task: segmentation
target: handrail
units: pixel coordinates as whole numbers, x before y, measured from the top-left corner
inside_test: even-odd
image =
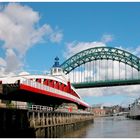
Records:
[[[24,105],[19,105],[15,104],[17,105],[4,106],[1,108],[8,108],[13,109],[17,109],[30,110],[35,110],[38,111],[36,110],[45,111],[53,111],[53,107],[46,106],[38,105],[30,105],[32,106]]]
[[[27,108],[30,110],[31,109],[32,110],[36,110],[49,111],[53,111],[53,108],[51,107],[38,105],[33,105]]]
[[[0,107],[1,108],[14,109],[25,110],[32,111],[36,111],[51,112],[56,112],[69,113],[67,112],[72,113],[76,113],[77,114],[81,113],[82,115],[82,113],[87,114],[93,114],[93,113],[86,110],[74,109],[73,108],[70,112],[69,109],[67,107],[59,108],[58,108],[54,110],[53,107],[38,105],[30,105],[32,106],[24,105],[9,105],[11,106],[6,106]]]

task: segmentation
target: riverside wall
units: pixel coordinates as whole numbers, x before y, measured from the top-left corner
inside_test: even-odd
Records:
[[[9,138],[15,138],[13,137],[22,138],[61,138],[65,133],[79,129],[83,126],[87,125],[94,122],[94,118],[93,114],[85,112],[80,113],[72,112],[49,111],[39,110],[16,109],[11,108],[0,108],[0,137]]]

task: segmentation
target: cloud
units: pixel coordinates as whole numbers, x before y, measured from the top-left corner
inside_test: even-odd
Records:
[[[63,36],[62,32],[60,31],[56,33],[55,32],[51,34],[50,39],[52,42],[57,43],[58,43],[62,40]]]
[[[104,34],[101,39],[101,42],[105,43],[112,42],[114,38],[113,35],[108,34]]]
[[[85,89],[78,89],[77,91],[82,98],[86,98],[87,97],[92,98],[96,97],[100,99],[100,97],[105,97],[114,96],[114,100],[113,98],[111,99],[113,100],[109,102],[101,100],[103,101],[100,101],[99,99],[99,103],[102,103],[104,106],[107,102],[108,103],[107,106],[118,104],[120,104],[120,105],[128,107],[129,104],[133,103],[135,99],[139,97],[140,85],[131,85],[129,86],[110,87],[105,87]],[[119,96],[124,98],[123,101],[115,100],[115,96],[114,95],[115,95]],[[95,103],[94,102],[92,103],[91,104],[91,105]]]
[[[53,43],[58,43],[62,40],[63,36],[63,35],[62,31],[58,29],[54,29],[48,24],[47,23],[39,27],[40,15],[37,11],[34,11],[31,7],[19,4],[20,3],[10,3],[4,6],[1,6],[0,15],[0,41],[4,42],[2,46],[2,47],[5,51],[5,58],[1,58],[0,61],[0,65],[2,66],[6,66],[5,72],[9,72],[18,69],[18,70],[23,67],[23,59],[26,54],[27,51],[36,44],[41,43],[45,41],[49,41]],[[12,61],[12,60],[16,62],[12,62]]]
[[[99,47],[106,46],[106,43],[111,42],[113,41],[114,37],[113,35],[109,34],[104,34],[103,36],[102,34],[101,41],[86,42],[79,42],[75,41],[68,43],[66,43],[66,50],[64,54],[64,57],[68,58],[77,53],[84,50],[95,47]]]
[[[139,95],[140,86],[138,85],[131,85],[127,86],[113,87],[108,87],[96,88],[82,89],[78,89],[78,91],[80,94],[80,95],[84,97],[89,96],[97,97],[104,96],[117,95],[121,95],[133,97],[138,97]]]
[[[7,49],[6,52],[6,58],[5,59],[7,67],[5,68],[5,72],[10,73],[8,72],[12,72],[10,71],[14,72],[19,68],[22,66],[22,62],[18,59],[16,54],[15,53],[12,49]]]
[[[140,57],[140,45],[139,45],[135,48],[133,48],[129,49],[128,47],[129,52],[130,52],[135,55],[139,57]]]
[[[77,53],[81,51],[95,47],[107,46],[103,43],[101,42],[79,42],[73,41],[75,42],[67,43],[66,46],[66,50],[64,54],[65,57],[68,58]]]
[[[22,72],[20,72],[19,75],[24,76],[22,75],[27,75],[31,74],[25,71]]]
[[[1,66],[5,67],[7,65],[5,60],[4,59],[0,57],[0,66]]]

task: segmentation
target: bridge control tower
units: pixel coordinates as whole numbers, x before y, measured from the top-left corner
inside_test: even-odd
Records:
[[[54,64],[51,70],[51,75],[57,76],[62,75],[64,75],[63,70],[60,66],[59,62],[59,58],[57,57],[56,56]]]

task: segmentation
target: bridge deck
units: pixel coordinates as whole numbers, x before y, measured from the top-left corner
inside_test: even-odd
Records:
[[[83,88],[90,88],[103,87],[118,86],[131,85],[135,85],[140,84],[140,79],[136,79],[130,80],[131,79],[127,79],[125,80],[114,80],[100,81],[89,82],[75,83],[72,84],[74,87],[78,89]]]

